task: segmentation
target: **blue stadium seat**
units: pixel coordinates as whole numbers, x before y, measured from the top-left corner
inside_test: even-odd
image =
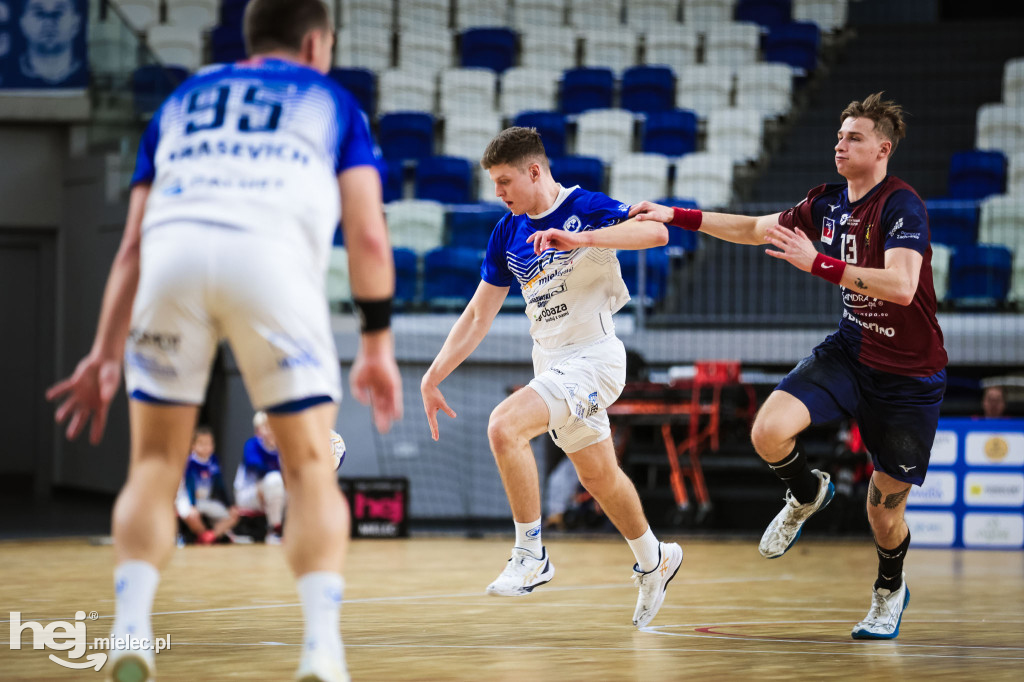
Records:
[[[356,100],[365,113],[372,118],[376,113],[377,89],[377,79],[375,74],[372,70],[363,68],[332,68],[328,75],[350,93]]]
[[[932,242],[954,247],[966,246],[975,244],[977,240],[979,221],[979,209],[977,203],[971,200],[929,199],[926,203]]]
[[[666,247],[670,256],[682,255],[697,250],[699,239],[696,232],[672,226],[667,226],[669,235],[668,243]],[[659,199],[654,199],[655,202],[663,205],[684,208],[699,209],[698,204],[693,199],[674,197]]]
[[[246,58],[246,52],[240,19],[238,23],[223,23],[212,30],[210,35],[211,55],[214,63],[232,63]]]
[[[379,170],[381,175],[383,194],[382,198],[384,203],[398,200],[403,198],[404,188],[404,170],[402,162],[394,161],[389,162],[383,160],[379,162]]]
[[[735,20],[753,22],[769,29],[792,21],[792,0],[739,0],[735,9]]]
[[[471,190],[472,168],[468,159],[458,157],[436,156],[422,159],[418,162],[415,174],[415,198],[430,199],[444,203],[469,203],[471,199]]]
[[[1002,194],[1006,186],[1007,164],[1006,156],[1000,151],[971,150],[953,154],[950,163],[948,197],[959,199],[983,199],[994,194]]]
[[[406,248],[394,248],[393,253],[395,268],[395,302],[400,305],[407,305],[416,299],[418,275],[418,256],[414,250]]]
[[[507,28],[494,27],[471,28],[464,31],[461,35],[461,66],[466,67],[483,67],[501,73],[515,64],[517,39],[516,33]]]
[[[424,257],[423,294],[425,300],[432,305],[443,305],[452,303],[456,300],[467,301],[472,297],[480,281],[480,268],[483,254],[477,249],[452,247],[441,247],[427,252]]]
[[[589,191],[603,191],[604,185],[604,165],[601,160],[593,157],[569,156],[549,159],[553,178],[564,187],[570,187],[576,185]]]
[[[492,232],[496,224],[508,211],[501,206],[490,203],[472,204],[453,206],[448,215],[449,238],[448,242],[450,246],[485,250]]]
[[[950,265],[948,298],[960,303],[999,303],[1005,301],[1009,290],[1012,270],[1012,252],[1006,247],[994,245],[976,245],[957,248],[953,253]]]
[[[624,70],[622,79],[621,102],[622,108],[635,112],[647,113],[668,111],[675,107],[675,75],[671,68],[666,66],[635,66]]]
[[[564,115],[558,112],[548,111],[530,111],[519,113],[514,120],[513,125],[523,127],[535,127],[541,136],[548,158],[564,156],[566,152],[566,119]]]
[[[663,154],[669,156],[681,156],[697,150],[698,120],[695,112],[687,109],[676,109],[669,111],[655,112],[647,115],[644,125],[642,140],[642,151]]]
[[[585,68],[568,69],[563,72],[561,99],[561,109],[564,113],[571,114],[579,113],[591,109],[606,109],[612,107],[615,78],[611,69],[599,67]]]
[[[773,27],[763,41],[764,62],[782,62],[803,71],[805,75],[812,72],[816,69],[820,42],[820,31],[816,23],[809,22],[792,22],[784,25]]]
[[[422,112],[396,112],[382,115],[378,122],[378,139],[384,158],[391,160],[420,159],[433,156],[434,120],[430,113]]]
[[[132,75],[132,89],[134,106],[137,114],[142,115],[154,114],[163,102],[189,75],[186,69],[173,66],[146,65],[135,69]]]
[[[645,303],[655,303],[661,300],[667,292],[668,285],[669,257],[666,247],[657,247],[645,249],[646,267],[646,277],[645,298],[650,299]],[[623,278],[633,298],[637,299],[638,285],[638,273],[639,251],[631,250],[619,250],[617,254]]]

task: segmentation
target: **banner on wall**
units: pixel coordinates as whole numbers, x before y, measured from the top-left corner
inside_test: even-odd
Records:
[[[89,80],[87,49],[88,0],[0,0],[0,89],[43,91],[47,90],[62,91],[87,88]]]

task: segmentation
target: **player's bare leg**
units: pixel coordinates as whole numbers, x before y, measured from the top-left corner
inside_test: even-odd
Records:
[[[337,407],[332,403],[324,403],[296,413],[268,414],[268,422],[277,440],[283,474],[289,490],[289,506],[286,521],[284,549],[289,563],[296,577],[305,623],[302,655],[298,678],[308,675],[312,679],[345,679],[347,675],[340,633],[340,609],[344,584],[341,574],[348,542],[349,526],[348,510],[334,474],[333,459],[327,436],[336,419]]]
[[[867,505],[868,517],[873,531],[879,562],[878,575],[872,590],[872,604],[866,617],[853,628],[852,636],[857,639],[892,639],[898,636],[903,611],[909,602],[910,594],[905,579],[903,565],[910,543],[910,533],[904,518],[904,512],[911,485],[896,479],[876,469],[873,474],[869,486]]]
[[[784,391],[776,390],[771,394],[757,414],[751,433],[752,443],[759,456],[770,465],[773,471],[789,488],[785,496],[785,505],[765,531],[759,544],[759,550],[765,558],[780,558],[799,538],[803,524],[815,513],[826,506],[834,494],[834,487],[826,473],[809,469],[805,454],[799,446],[796,436],[811,424],[808,408],[794,396]]]
[[[592,494],[608,517],[628,542],[637,560],[634,570],[634,578],[639,588],[639,595],[632,623],[640,627],[647,625],[655,616],[663,603],[668,583],[675,577],[684,556],[679,544],[659,542],[651,529],[643,511],[640,499],[632,482],[619,467],[612,440],[609,436],[603,440],[572,453],[566,453],[576,468],[581,484]]]
[[[554,569],[543,546],[541,535],[541,505],[538,470],[530,444],[531,439],[546,432],[549,419],[549,409],[543,399],[530,387],[524,387],[504,400],[492,411],[488,425],[488,438],[511,508],[516,529],[516,542],[504,571],[487,588],[488,594],[504,596],[520,596],[549,581],[554,576]]]
[[[129,407],[131,434],[131,451],[128,478],[118,497],[113,510],[113,532],[116,561],[115,578],[116,602],[112,639],[125,641],[129,647],[113,645],[110,654],[110,672],[113,679],[151,679],[154,670],[153,637],[151,622],[152,603],[159,580],[159,571],[165,566],[175,548],[176,518],[173,503],[190,449],[191,438],[198,412],[198,407],[158,405],[131,399]],[[129,646],[142,640],[148,641],[148,646]]]

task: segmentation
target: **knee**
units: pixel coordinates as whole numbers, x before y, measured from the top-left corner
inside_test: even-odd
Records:
[[[490,414],[487,431],[488,439],[493,452],[497,456],[505,451],[519,440],[520,436],[519,429],[512,419],[500,410],[500,406]]]
[[[776,453],[788,438],[783,433],[776,421],[764,417],[762,413],[758,413],[751,431],[751,442],[759,455],[768,455]]]
[[[889,538],[899,530],[904,523],[901,510],[898,514],[895,510],[883,509],[868,502],[867,509],[870,526],[876,539],[881,538]]]
[[[590,463],[586,465],[576,467],[581,485],[589,492],[596,497],[601,497],[604,492],[614,487],[619,470],[617,466],[604,463]]]

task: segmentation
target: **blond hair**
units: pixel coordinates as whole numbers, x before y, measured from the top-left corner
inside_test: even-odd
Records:
[[[890,157],[894,152],[899,142],[906,135],[906,125],[903,119],[903,110],[901,106],[892,100],[882,100],[883,90],[868,96],[862,101],[852,101],[843,111],[840,118],[840,126],[848,118],[866,118],[874,122],[876,132],[892,144]]]

